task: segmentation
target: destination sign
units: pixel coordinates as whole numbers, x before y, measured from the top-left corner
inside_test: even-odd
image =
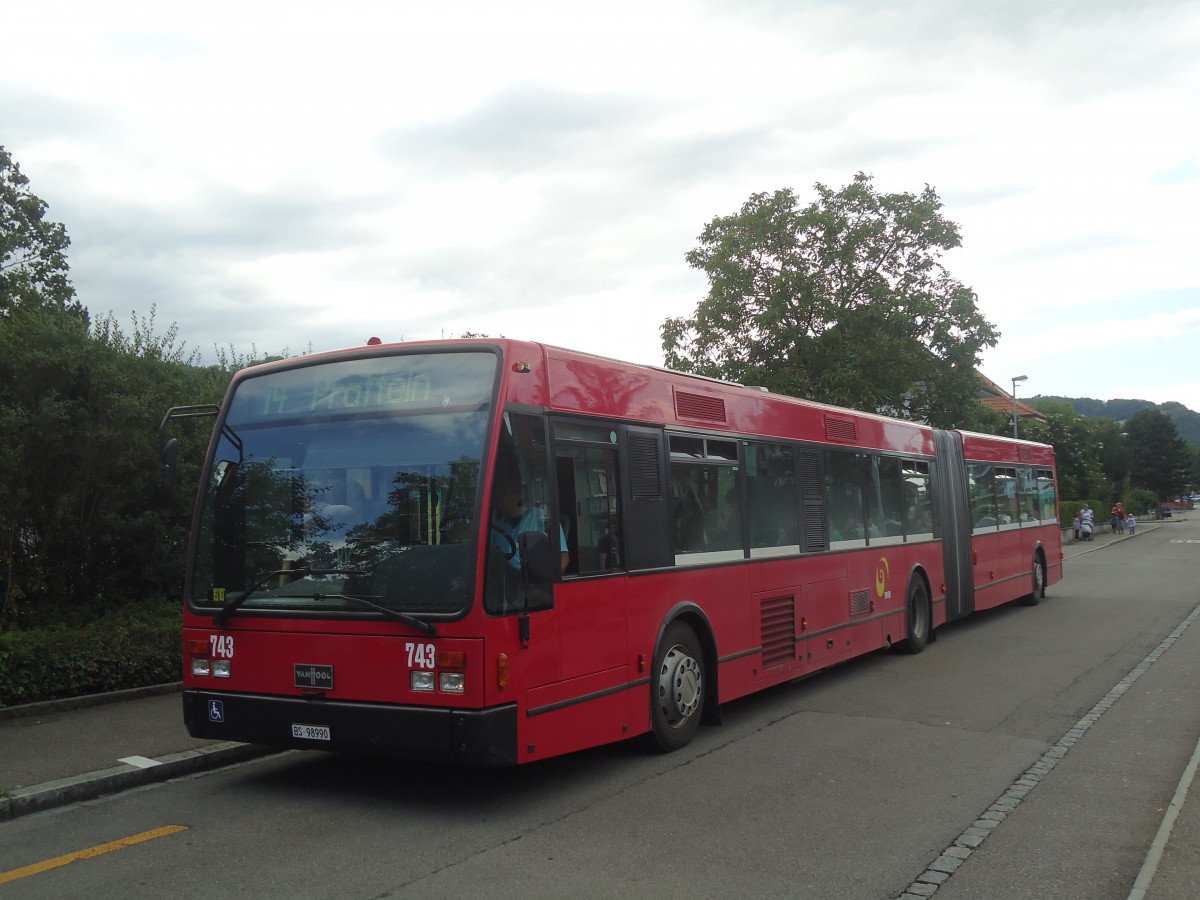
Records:
[[[497,356],[491,353],[474,351],[433,354],[402,355],[315,364],[249,378],[239,383],[229,419],[235,424],[279,417],[317,418],[348,413],[387,413],[415,409],[432,409],[481,405],[490,399],[497,368]]]

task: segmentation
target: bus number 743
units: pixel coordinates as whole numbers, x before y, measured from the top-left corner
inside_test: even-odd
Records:
[[[435,647],[433,643],[424,643],[406,642],[406,648],[408,660],[408,668],[413,669],[424,669],[431,670],[435,668]]]

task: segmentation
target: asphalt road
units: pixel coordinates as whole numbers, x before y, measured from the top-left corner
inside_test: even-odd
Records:
[[[1195,799],[1185,806],[1160,854],[1153,847],[1200,738],[1195,688],[1200,667],[1200,586],[1200,524],[1182,521],[1069,559],[1066,577],[1038,607],[1008,606],[940,630],[937,641],[916,658],[880,653],[726,707],[723,727],[703,729],[689,748],[668,756],[650,754],[632,743],[511,770],[476,772],[290,752],[0,823],[0,893],[7,897],[350,897],[823,898],[1128,898],[1151,861],[1150,898],[1198,897]],[[4,884],[4,873],[29,872]]]

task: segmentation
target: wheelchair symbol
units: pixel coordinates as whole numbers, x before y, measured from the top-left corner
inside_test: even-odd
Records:
[[[208,716],[211,722],[218,723],[223,723],[224,719],[223,701],[217,700],[210,700],[208,706]]]

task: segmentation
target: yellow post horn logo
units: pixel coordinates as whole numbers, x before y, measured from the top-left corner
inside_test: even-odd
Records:
[[[890,572],[890,567],[886,557],[881,557],[875,576],[875,588],[877,596],[882,599],[885,595],[886,586]]]

